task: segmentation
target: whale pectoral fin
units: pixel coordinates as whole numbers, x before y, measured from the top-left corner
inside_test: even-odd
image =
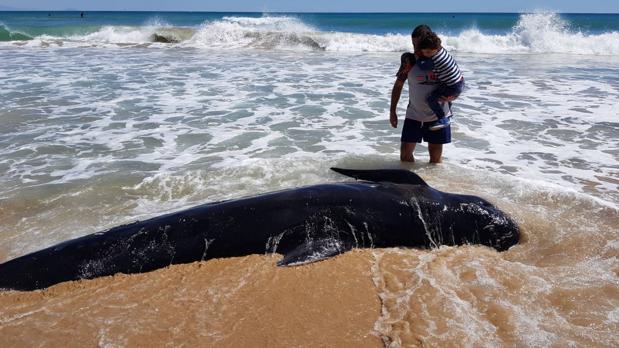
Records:
[[[429,186],[423,179],[413,172],[408,170],[400,169],[370,170],[359,170],[345,169],[332,167],[330,169],[336,172],[359,180],[363,180],[375,182],[390,182],[398,184],[420,185]]]
[[[278,266],[295,266],[319,261],[345,252],[351,249],[351,246],[346,246],[340,241],[332,239],[321,239],[307,242],[302,244],[286,253],[285,254],[282,260],[277,263]]]

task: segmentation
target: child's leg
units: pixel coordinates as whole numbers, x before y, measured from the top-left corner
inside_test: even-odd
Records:
[[[455,85],[451,86],[444,85],[442,84],[438,87],[428,96],[427,101],[428,105],[434,112],[438,119],[441,119],[445,117],[445,114],[442,103],[439,102],[441,97],[458,97],[461,93],[463,89],[464,85],[464,81],[462,80]]]
[[[445,92],[446,92],[444,87],[448,86],[441,85],[432,92],[431,92],[427,98],[427,102],[429,106],[434,112],[438,119],[441,119],[445,117],[445,113],[442,105],[439,101],[440,98],[445,96]]]

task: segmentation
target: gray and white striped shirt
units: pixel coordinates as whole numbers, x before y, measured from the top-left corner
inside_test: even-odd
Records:
[[[433,71],[437,77],[440,82],[450,86],[454,85],[460,81],[463,77],[461,72],[456,62],[453,58],[443,47],[434,55],[431,58],[434,64]]]

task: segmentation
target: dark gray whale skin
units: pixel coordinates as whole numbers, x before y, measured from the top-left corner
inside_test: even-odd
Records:
[[[136,222],[68,241],[0,264],[0,289],[32,290],[45,288],[61,282],[112,275],[119,272],[128,274],[152,271],[170,265],[217,258],[267,253],[277,253],[285,255],[277,265],[290,266],[321,260],[357,248],[407,247],[430,248],[444,245],[482,244],[502,251],[519,242],[519,228],[513,220],[484,199],[474,196],[445,193],[432,188],[413,172],[402,170],[352,170],[331,168],[340,173],[363,181],[315,185],[265,194],[253,197],[207,204],[143,221]]]

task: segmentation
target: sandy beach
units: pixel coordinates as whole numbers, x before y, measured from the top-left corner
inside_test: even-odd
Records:
[[[611,347],[619,344],[614,319],[604,317],[619,300],[619,292],[611,279],[593,284],[573,285],[586,274],[572,274],[548,261],[546,266],[535,271],[533,265],[515,261],[526,256],[526,243],[504,254],[482,247],[444,248],[430,252],[410,249],[356,250],[329,260],[298,267],[283,268],[274,266],[278,255],[258,255],[173,266],[145,274],[115,276],[59,284],[41,292],[0,292],[0,345],[10,347],[28,346],[69,347],[97,346],[106,347],[188,346],[341,347],[415,347],[438,346],[450,347],[483,345],[513,347],[546,345],[600,347]],[[549,278],[544,268],[549,268],[555,274]]]
[[[380,315],[381,306],[370,275],[370,260],[368,252],[353,252],[329,261],[298,268],[284,268],[274,266],[278,256],[251,256],[175,266],[145,274],[116,276],[61,284],[43,291],[29,292],[0,292],[0,347],[20,347],[42,345],[50,347],[83,347],[87,346],[118,347],[122,346],[143,347],[161,346],[178,347],[212,346],[225,347],[255,346],[272,347],[378,347],[382,345],[379,337],[373,330],[374,323]]]

